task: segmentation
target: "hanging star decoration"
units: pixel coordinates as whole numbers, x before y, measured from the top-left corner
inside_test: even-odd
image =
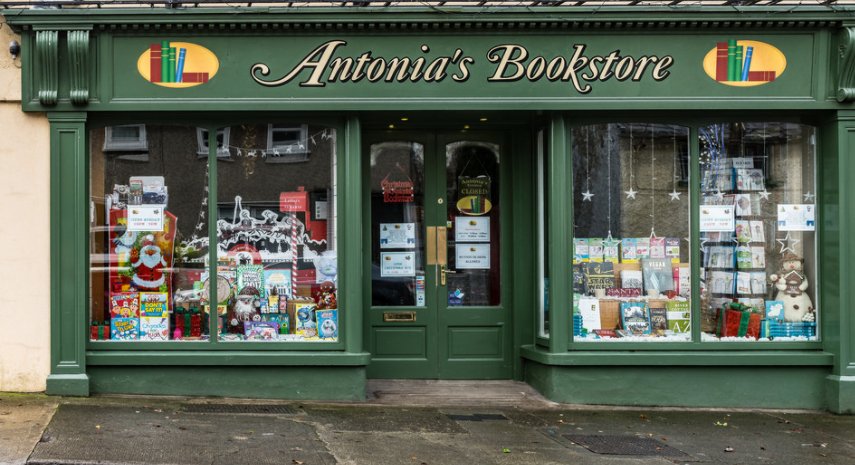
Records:
[[[627,197],[627,199],[636,199],[636,194],[637,196],[638,191],[634,190],[634,188],[630,186],[630,190],[626,191],[624,191]]]
[[[713,195],[718,201],[723,201],[724,193],[717,189]]]
[[[675,190],[670,193],[669,192],[670,201],[674,201],[675,200],[679,201],[680,199],[681,193]]]
[[[617,251],[621,241],[612,237],[611,231],[610,230],[608,236],[602,242],[604,251],[610,249]]]
[[[794,247],[797,243],[801,242],[801,240],[790,237],[790,233],[788,231],[786,235],[783,239],[775,239],[781,245],[781,249],[779,253],[782,255],[787,251],[795,253]]]
[[[765,189],[757,193],[763,200],[768,200],[770,195],[770,193],[764,188]]]
[[[594,195],[594,194],[589,191],[591,190],[585,190],[587,191],[583,192],[582,193],[583,198],[582,201],[586,201],[591,202]]]
[[[811,193],[812,192],[808,192],[804,194],[803,193],[804,201],[809,203],[814,201],[815,196],[816,198],[815,194]]]

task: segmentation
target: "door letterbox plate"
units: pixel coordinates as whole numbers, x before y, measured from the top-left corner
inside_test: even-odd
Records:
[[[412,322],[416,321],[416,312],[383,312],[383,322]]]

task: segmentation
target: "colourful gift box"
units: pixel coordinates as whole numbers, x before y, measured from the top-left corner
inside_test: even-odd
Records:
[[[718,316],[717,335],[720,337],[751,337],[755,339],[760,338],[761,322],[761,317],[760,313],[754,312],[752,308],[735,302],[726,305],[720,310]]]

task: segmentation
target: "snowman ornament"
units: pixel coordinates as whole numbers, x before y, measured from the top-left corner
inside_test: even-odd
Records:
[[[783,258],[782,269],[777,273],[771,275],[770,279],[777,290],[775,299],[784,303],[784,320],[790,322],[798,322],[807,320],[807,316],[815,311],[809,295],[805,292],[810,284],[803,268],[803,259],[789,251]]]
[[[157,246],[154,240],[154,236],[149,234],[145,236],[140,246],[138,259],[132,263],[133,270],[132,283],[141,290],[159,290],[165,281],[164,269],[167,265],[162,253],[161,247]]]

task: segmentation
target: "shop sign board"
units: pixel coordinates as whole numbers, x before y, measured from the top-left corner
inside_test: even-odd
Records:
[[[102,83],[110,88],[108,103],[155,97],[159,102],[221,99],[223,105],[235,104],[249,98],[318,105],[335,102],[364,107],[364,102],[452,101],[461,98],[552,103],[590,99],[640,98],[695,101],[705,97],[738,99],[772,97],[811,97],[817,68],[814,63],[815,35],[808,32],[776,35],[736,34],[731,37],[700,33],[612,35],[606,34],[493,34],[467,35],[464,42],[459,35],[381,37],[370,34],[275,36],[171,35],[112,36],[112,73],[103,73],[115,81]],[[128,69],[136,69],[135,78],[125,79]]]

